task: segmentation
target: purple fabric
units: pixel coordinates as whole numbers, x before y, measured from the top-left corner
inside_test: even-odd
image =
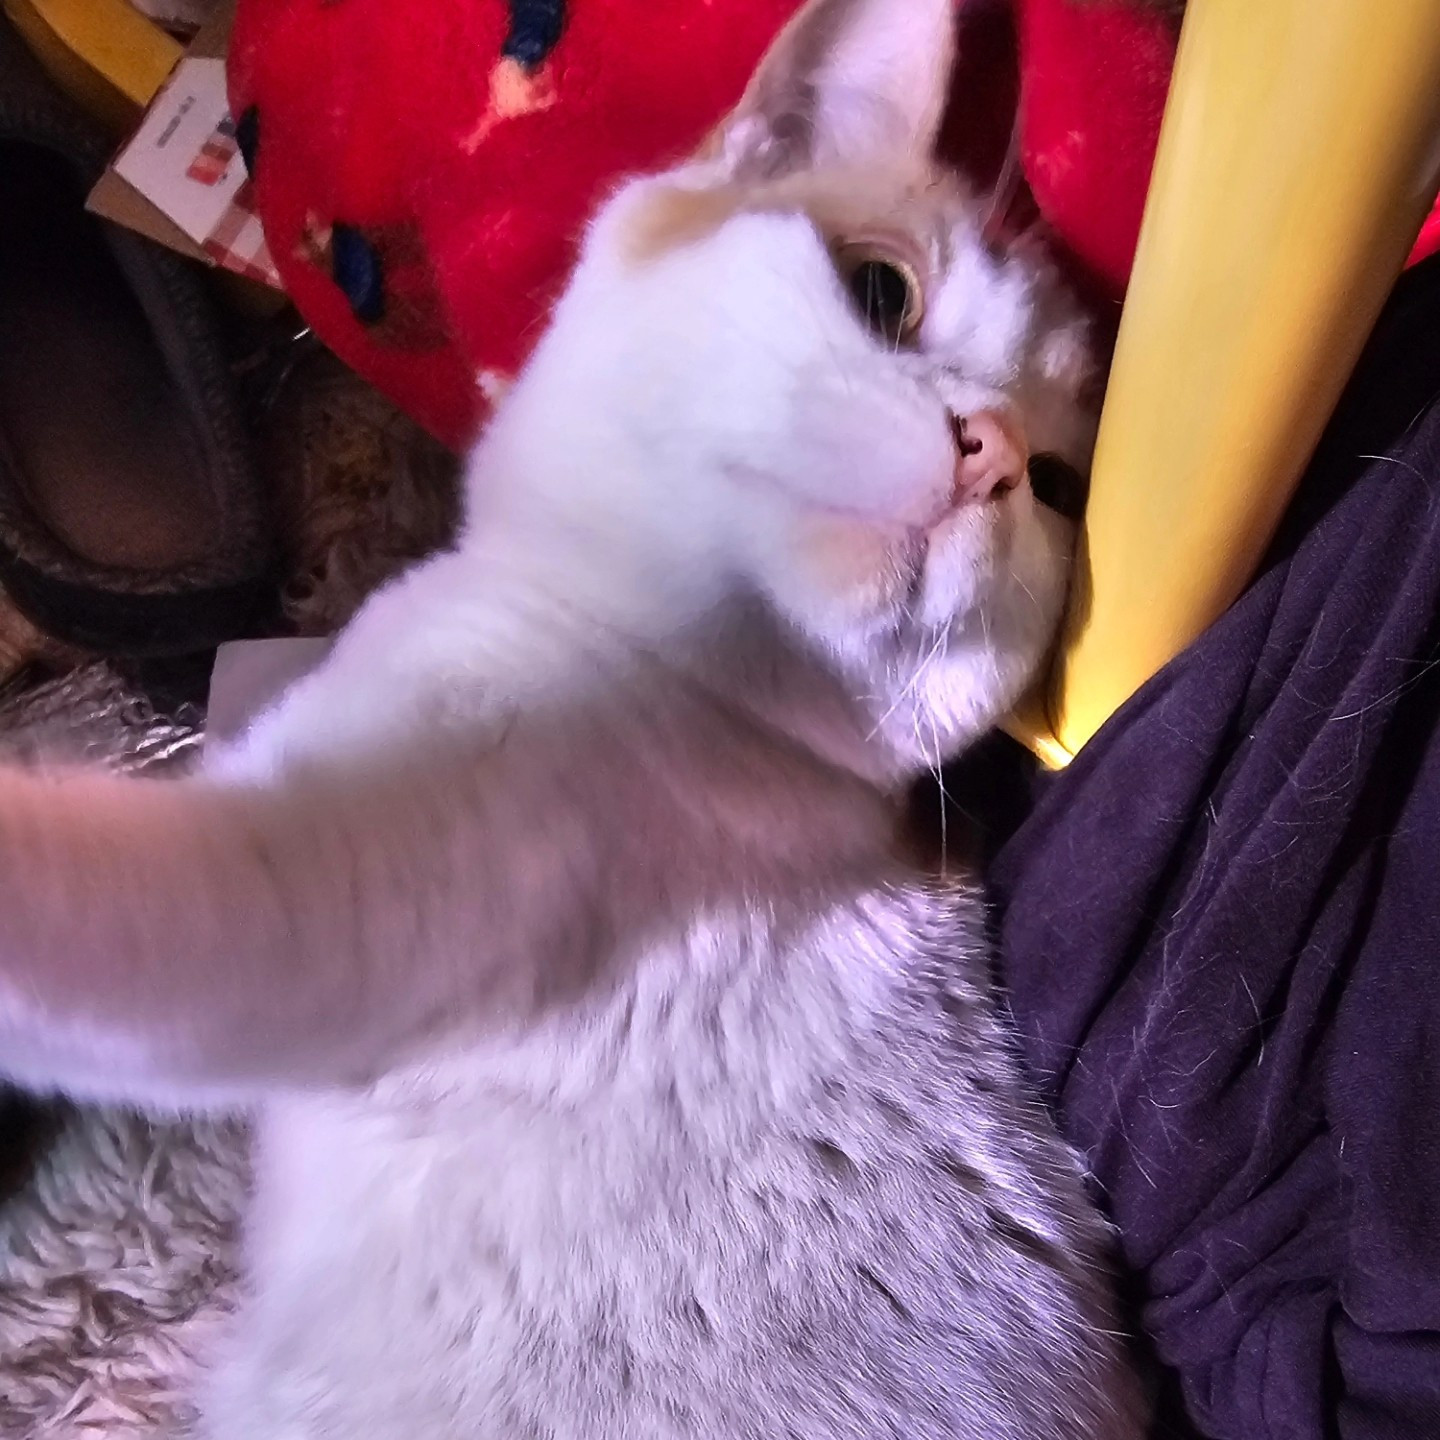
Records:
[[[1052,779],[993,865],[1004,973],[1033,1067],[1102,1185],[1139,1288],[1144,1328],[1179,1381],[1171,1431],[1240,1440],[1440,1440],[1440,634],[1440,269],[1434,261],[1410,274],[1395,295],[1261,575],[1237,605],[1115,717],[1065,774]]]

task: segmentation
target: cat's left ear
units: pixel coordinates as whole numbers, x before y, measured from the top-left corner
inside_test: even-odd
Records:
[[[706,148],[736,180],[766,180],[827,163],[850,166],[891,165],[917,155],[927,158],[933,151],[948,92],[954,52],[955,0],[807,0],[769,49],[739,104]]]

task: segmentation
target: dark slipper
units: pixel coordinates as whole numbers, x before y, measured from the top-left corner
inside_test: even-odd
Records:
[[[0,19],[0,489],[0,586],[35,623],[66,642],[111,655],[156,656],[193,653],[246,633],[255,617],[266,613],[273,590],[271,534],[248,455],[229,376],[199,276],[180,257],[84,211],[85,197],[106,162],[105,143],[41,72],[6,21]]]

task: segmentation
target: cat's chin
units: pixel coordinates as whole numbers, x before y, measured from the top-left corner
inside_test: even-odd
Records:
[[[988,600],[980,608],[960,613],[946,625],[917,629],[888,662],[870,668],[871,739],[886,753],[886,767],[904,781],[948,762],[1003,722],[1035,681],[1050,653],[1064,602],[1064,560],[1026,576],[1008,571],[1003,604]]]
[[[1026,690],[1027,680],[1020,680],[989,698],[1000,703],[977,704],[973,689],[966,695],[958,687],[952,696],[941,698],[939,704],[904,704],[878,722],[872,738],[883,752],[882,769],[893,784],[905,785],[924,773],[935,773],[1001,724]]]

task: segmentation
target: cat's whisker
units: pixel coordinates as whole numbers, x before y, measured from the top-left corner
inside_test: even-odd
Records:
[[[1037,611],[1043,612],[1043,608],[1034,593],[1017,570],[1011,567],[1010,576],[1029,599]]]
[[[935,749],[933,762],[930,767],[939,792],[940,874],[942,878],[948,878],[948,820],[949,798],[943,776],[942,747],[934,711],[932,709],[928,717]]]
[[[928,651],[919,663],[910,679],[891,704],[875,723],[867,737],[867,741],[875,738],[886,723],[907,700],[913,695],[928,669],[943,646],[948,646],[948,627],[943,627],[937,632],[935,640]]]

